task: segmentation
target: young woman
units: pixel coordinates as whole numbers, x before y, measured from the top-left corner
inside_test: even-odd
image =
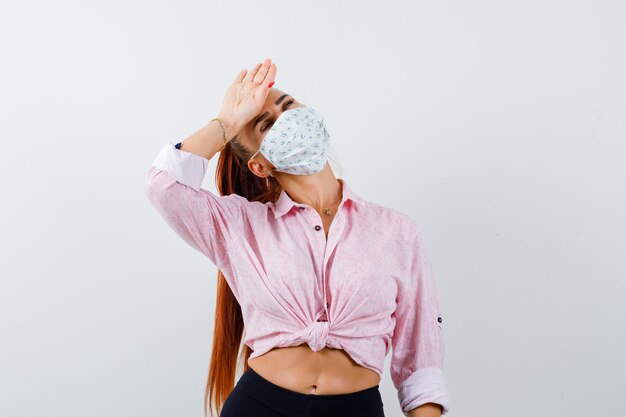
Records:
[[[443,375],[444,337],[437,289],[422,235],[415,222],[407,214],[366,201],[351,189],[345,179],[335,177],[326,159],[330,136],[320,113],[273,87],[277,67],[268,58],[248,72],[242,69],[226,92],[219,115],[179,144],[166,143],[150,167],[145,180],[147,197],[171,228],[187,243],[205,255],[218,267],[218,290],[213,347],[205,398],[205,415],[208,399],[222,417],[385,417],[379,386],[384,359],[393,347],[390,370],[402,412],[409,417],[441,416],[449,410],[449,399]],[[218,196],[201,187],[209,161],[219,151],[217,166]],[[236,366],[243,338],[244,373],[235,385]]]

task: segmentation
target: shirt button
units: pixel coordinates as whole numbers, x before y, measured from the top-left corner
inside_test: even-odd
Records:
[[[302,206],[298,206],[298,209],[303,210],[306,208]]]
[[[442,321],[442,317],[438,317],[438,319],[437,319],[440,324]]]
[[[316,225],[315,228],[315,230],[319,231],[321,228],[321,226],[320,225]]]

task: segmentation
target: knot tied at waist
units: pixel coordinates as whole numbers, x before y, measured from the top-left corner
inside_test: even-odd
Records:
[[[323,349],[327,344],[331,347],[336,347],[335,343],[331,341],[328,335],[329,331],[329,321],[315,321],[308,326],[305,330],[305,334],[304,336],[306,343],[310,346],[312,350],[316,352]]]

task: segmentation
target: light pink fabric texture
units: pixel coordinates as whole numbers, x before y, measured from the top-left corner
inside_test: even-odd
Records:
[[[210,160],[179,149],[167,142],[150,167],[146,175],[145,189],[149,200],[170,227],[188,244],[203,254],[222,271],[242,309],[245,326],[244,343],[254,351],[251,358],[262,355],[275,347],[293,346],[307,343],[314,352],[327,347],[345,350],[356,363],[382,375],[384,360],[392,347],[390,374],[403,413],[432,401],[443,406],[443,415],[449,411],[450,403],[443,372],[445,344],[438,293],[429,258],[422,235],[415,222],[406,214],[365,200],[357,195],[343,178],[339,180],[343,186],[343,197],[326,238],[320,216],[314,208],[294,202],[283,189],[276,203],[252,202],[237,194],[219,196],[201,187]]]

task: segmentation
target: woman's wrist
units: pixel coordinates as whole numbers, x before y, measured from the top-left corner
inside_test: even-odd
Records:
[[[216,117],[222,121],[225,130],[226,136],[226,140],[229,141],[235,137],[239,132],[242,127],[241,123],[229,114],[220,112]],[[219,123],[218,121],[214,121],[215,123]]]

